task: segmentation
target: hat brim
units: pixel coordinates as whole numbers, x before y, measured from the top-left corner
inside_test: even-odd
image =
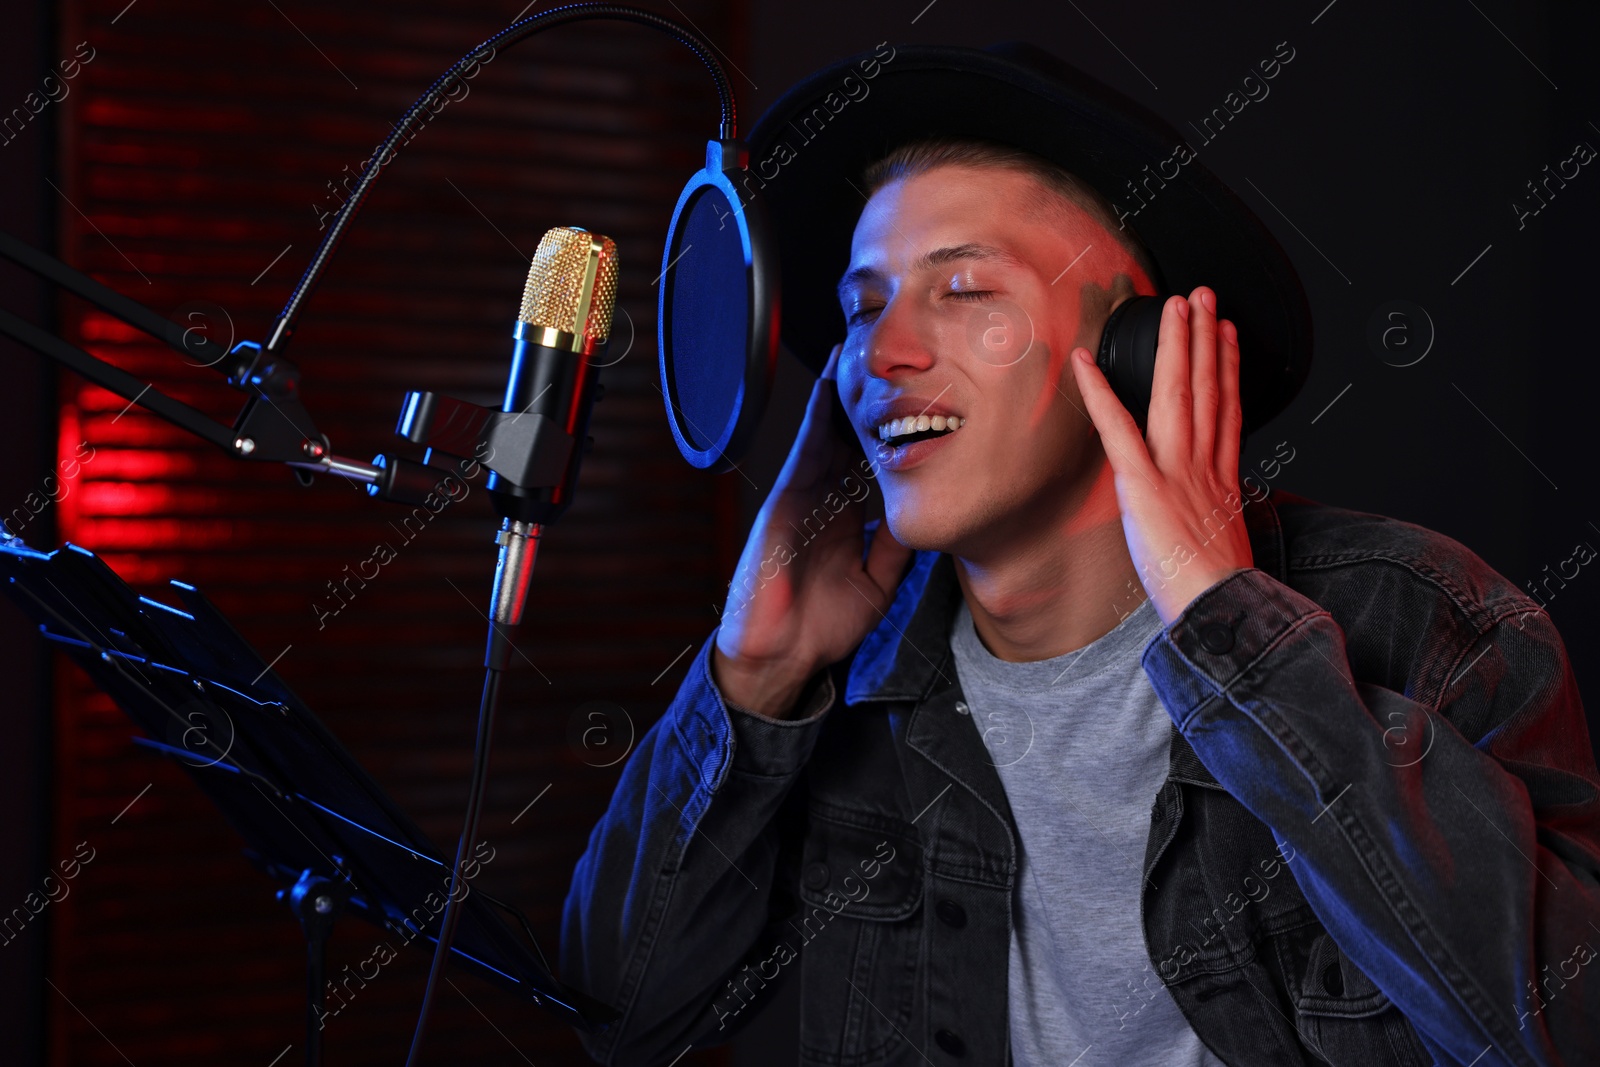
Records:
[[[761,116],[749,135],[751,193],[764,201],[781,252],[781,340],[816,374],[846,330],[835,287],[848,265],[851,237],[865,200],[861,175],[866,166],[906,141],[935,136],[977,137],[1026,149],[1075,173],[1105,195],[1152,252],[1167,292],[1186,294],[1202,283],[1218,292],[1219,312],[1238,326],[1241,352],[1241,402],[1246,434],[1275,416],[1293,399],[1309,373],[1312,350],[1311,312],[1297,273],[1277,242],[1255,214],[1195,157],[1197,147],[1144,107],[1033,46],[1008,44],[986,50],[946,46],[887,46],[836,62],[799,82]]]

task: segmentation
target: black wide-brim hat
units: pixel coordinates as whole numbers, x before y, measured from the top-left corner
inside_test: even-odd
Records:
[[[891,45],[840,60],[795,84],[760,117],[748,138],[750,183],[759,183],[780,250],[782,342],[817,374],[847,329],[835,288],[848,263],[854,226],[865,203],[864,167],[905,142],[933,136],[977,137],[1030,151],[1075,173],[1103,193],[1149,249],[1159,268],[1164,295],[1190,293],[1196,285],[1209,285],[1218,295],[1218,314],[1236,323],[1241,351],[1241,406],[1247,434],[1288,406],[1309,374],[1312,351],[1312,317],[1299,277],[1281,247],[1255,214],[1194,156],[1195,146],[1150,110],[1031,44],[1009,43],[985,48]]]

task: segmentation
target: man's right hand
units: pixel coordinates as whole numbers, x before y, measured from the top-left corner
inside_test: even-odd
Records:
[[[834,427],[837,364],[842,346],[836,345],[810,396],[804,419],[781,473],[756,518],[738,563],[712,654],[713,676],[726,699],[769,718],[791,718],[805,684],[817,671],[847,656],[882,619],[914,553],[894,539],[885,520],[877,526],[865,562],[861,559],[865,533],[865,499],[875,490],[876,468],[866,463],[851,426]]]

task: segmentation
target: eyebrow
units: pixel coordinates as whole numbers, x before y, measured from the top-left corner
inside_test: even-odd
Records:
[[[909,270],[914,272],[944,265],[950,262],[963,259],[976,259],[997,261],[1014,266],[1023,266],[1022,261],[1014,254],[1002,248],[976,243],[966,243],[961,245],[941,247],[923,254],[910,265]],[[848,270],[841,278],[836,288],[841,295],[847,290],[861,283],[881,280],[884,274],[877,269],[863,265]]]

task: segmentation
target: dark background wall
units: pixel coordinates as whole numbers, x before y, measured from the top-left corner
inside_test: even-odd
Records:
[[[1588,330],[1600,209],[1593,163],[1520,229],[1511,204],[1580,140],[1600,149],[1592,8],[1574,2],[1121,4],[950,0],[811,4],[677,2],[662,11],[692,18],[729,53],[746,125],[792,81],[828,60],[890,42],[1034,41],[1138,99],[1181,128],[1205,115],[1283,41],[1296,58],[1199,156],[1263,216],[1303,275],[1317,323],[1317,364],[1299,400],[1246,444],[1249,466],[1288,440],[1296,456],[1274,483],[1330,503],[1396,516],[1451,534],[1520,585],[1554,571],[1580,540],[1600,546],[1589,443],[1598,348]],[[489,391],[503,373],[509,310],[539,231],[567,219],[611,233],[625,248],[624,297],[644,344],[608,375],[581,506],[551,535],[534,594],[578,625],[532,624],[522,645],[551,681],[525,668],[507,704],[486,830],[508,861],[487,874],[551,936],[566,878],[616,775],[600,755],[566,741],[567,721],[598,695],[620,701],[643,730],[682,675],[673,655],[708,634],[736,548],[792,437],[809,382],[789,356],[748,481],[687,473],[671,451],[652,384],[651,264],[678,184],[695,167],[711,98],[687,58],[641,31],[574,32],[493,61],[476,90],[403,153],[338,262],[297,346],[319,415],[342,450],[359,456],[386,448],[395,398],[413,384]],[[310,252],[329,183],[362,160],[411,98],[457,55],[519,13],[521,1],[447,11],[419,3],[207,5],[179,0],[78,0],[63,6],[14,0],[0,38],[0,111],[8,111],[83,39],[99,50],[65,99],[0,148],[0,224],[174,316],[203,299],[210,329],[258,334]],[[340,484],[295,491],[281,474],[220,461],[73,379],[61,378],[62,422],[55,420],[54,375],[4,341],[0,502],[8,513],[83,439],[100,450],[73,494],[23,531],[36,544],[70,535],[102,551],[135,583],[182,574],[206,588],[269,656],[291,645],[278,669],[440,843],[451,841],[465,783],[479,627],[470,604],[488,585],[490,519],[481,497],[464,502],[321,632],[310,609],[324,582],[367,554],[385,519]],[[298,931],[183,775],[129,748],[125,720],[65,670],[46,700],[48,663],[7,608],[1,611],[8,741],[0,750],[5,809],[0,909],[16,904],[79,839],[103,846],[69,898],[0,953],[0,1029],[16,1062],[76,1063],[267,1062],[298,1037]],[[436,1036],[460,1063],[582,1062],[573,1041],[485,985],[462,986],[506,1038],[447,996]],[[333,1063],[398,1061],[425,961],[407,958],[329,1035]],[[176,390],[204,378],[6,272],[5,307],[64,327],[86,344]],[[1589,566],[1549,601],[1586,693],[1600,687],[1600,580]],[[1396,299],[1425,309],[1434,343],[1420,363],[1367,344],[1374,313]],[[792,1060],[793,996],[779,999],[733,1052],[736,1064]],[[335,967],[368,951],[369,933],[350,923],[335,946]],[[199,390],[194,398],[227,413],[228,396]],[[553,790],[514,825],[511,819],[548,783]]]

